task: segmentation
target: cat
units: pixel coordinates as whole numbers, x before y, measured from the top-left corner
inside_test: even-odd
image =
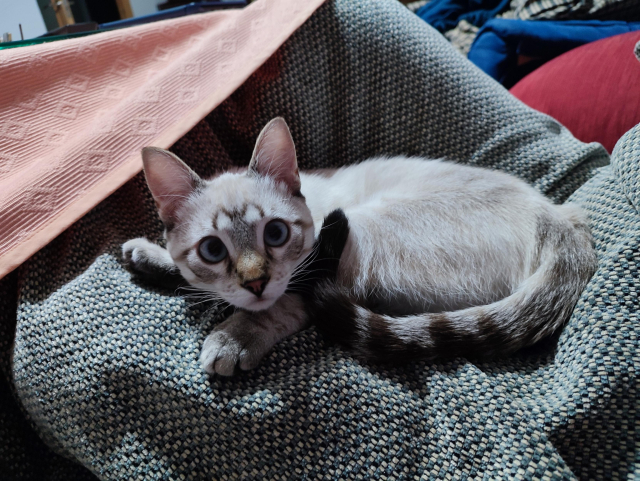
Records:
[[[199,362],[207,373],[226,376],[255,367],[277,342],[313,323],[331,338],[349,348],[355,356],[375,362],[395,362],[453,356],[491,356],[511,353],[554,333],[567,319],[597,265],[591,232],[578,206],[556,205],[522,180],[501,172],[439,160],[401,157],[375,158],[341,168],[299,173],[293,139],[283,118],[275,118],[260,132],[248,169],[223,173],[205,181],[170,151],[146,147],[142,152],[145,175],[165,227],[166,249],[139,237],[123,244],[123,258],[137,271],[179,272],[191,286],[214,294],[237,308],[232,316],[214,328],[203,343]],[[329,241],[317,242],[317,235],[327,216],[340,226]],[[334,265],[311,267],[319,252]],[[302,286],[305,277],[319,277],[310,292]]]

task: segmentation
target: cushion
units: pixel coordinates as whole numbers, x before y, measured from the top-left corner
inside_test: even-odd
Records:
[[[640,121],[640,92],[637,87],[640,80],[640,64],[634,55],[634,46],[640,39],[640,32],[629,32],[585,45],[572,50],[547,63],[524,78],[511,89],[512,94],[528,105],[555,118],[565,126],[579,139],[585,142],[600,142],[610,153],[620,137]]]
[[[101,479],[313,479],[452,478],[607,479],[631,477],[637,468],[633,424],[638,415],[638,274],[640,223],[636,205],[628,201],[622,175],[631,179],[636,171],[625,167],[635,158],[636,139],[619,151],[613,167],[601,145],[581,143],[556,121],[525,106],[456,52],[443,37],[394,0],[329,0],[236,92],[172,147],[202,176],[225,167],[247,163],[260,128],[276,114],[286,117],[296,141],[302,168],[339,166],[384,153],[440,157],[512,172],[559,202],[570,200],[585,207],[594,231],[600,267],[560,335],[511,357],[482,362],[463,359],[392,367],[360,363],[310,329],[280,342],[256,369],[232,378],[207,377],[197,362],[204,337],[224,314],[210,305],[134,282],[119,260],[120,243],[135,236],[161,237],[161,226],[142,175],[127,183],[21,268],[11,375],[18,398],[43,439],[55,451],[86,466]],[[10,351],[3,335],[1,353]]]

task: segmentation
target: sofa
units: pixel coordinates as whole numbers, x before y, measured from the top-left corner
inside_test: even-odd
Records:
[[[640,250],[639,177],[640,131],[634,127],[618,143],[610,157],[601,144],[580,142],[558,121],[528,107],[463,57],[437,32],[394,0],[329,0],[284,45],[233,94],[172,146],[172,150],[205,177],[227,166],[247,164],[258,130],[275,115],[286,117],[296,143],[301,168],[336,167],[378,155],[426,156],[507,171],[525,180],[557,202],[581,205],[588,217],[598,256],[598,269],[560,333],[512,356],[490,360],[458,358],[434,363],[419,360],[396,367],[361,363],[310,328],[279,343],[255,370],[227,378],[205,375],[197,361],[205,335],[224,318],[224,311],[134,279],[120,261],[120,245],[129,238],[144,236],[161,243],[162,228],[142,174],[134,177],[0,283],[3,303],[0,333],[6,379],[0,414],[3,468],[15,479],[506,479],[630,479],[638,475],[639,353],[638,295]]]

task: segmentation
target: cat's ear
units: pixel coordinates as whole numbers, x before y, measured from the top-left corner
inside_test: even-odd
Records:
[[[159,211],[160,219],[168,226],[176,222],[175,214],[180,205],[195,191],[204,183],[199,176],[188,167],[185,163],[172,153],[162,149],[153,147],[145,147],[142,151],[143,162],[146,179]]]
[[[277,117],[270,121],[263,129],[258,138],[249,167],[249,173],[254,175],[267,176],[285,184],[292,195],[300,195],[301,186],[294,143],[288,127],[283,118]]]

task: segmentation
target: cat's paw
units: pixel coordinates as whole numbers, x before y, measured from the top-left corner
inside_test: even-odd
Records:
[[[144,238],[136,238],[125,242],[122,246],[122,259],[133,271],[141,271],[148,262],[149,257],[146,251],[150,250],[151,242]]]
[[[152,243],[144,238],[137,238],[128,241],[122,245],[122,257],[129,270],[133,272],[136,279],[141,280],[145,283],[160,288],[174,291],[186,284],[186,282],[175,265],[168,251],[160,246]]]
[[[255,368],[272,346],[266,340],[266,333],[256,324],[252,322],[251,313],[240,311],[215,328],[204,341],[200,357],[200,364],[207,373],[228,376],[233,375],[237,368],[241,370],[249,370]]]
[[[174,266],[173,262],[169,254],[166,250],[144,238],[136,238],[125,242],[122,246],[122,257],[124,261],[132,271],[147,274],[155,273],[159,270],[171,270]]]

